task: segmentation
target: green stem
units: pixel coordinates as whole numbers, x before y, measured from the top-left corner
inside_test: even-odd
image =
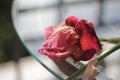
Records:
[[[112,53],[120,48],[120,43],[117,44],[117,45],[101,53],[101,55],[100,55],[96,58],[98,62],[99,62],[105,58]],[[82,67],[70,76],[65,80],[74,80],[74,78],[81,74],[81,72],[82,74],[86,67],[86,65]]]
[[[84,69],[85,71],[86,65],[85,65],[82,67],[70,76],[65,80],[74,80],[74,78],[81,74],[82,72],[83,74]]]
[[[115,51],[120,48],[120,43],[117,44],[117,45],[103,52],[96,58],[98,62],[102,60]]]
[[[111,39],[99,38],[100,41],[112,43],[120,43],[120,38],[111,38]]]

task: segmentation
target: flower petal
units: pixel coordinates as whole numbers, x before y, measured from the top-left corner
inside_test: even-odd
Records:
[[[65,22],[66,25],[68,26],[75,27],[76,23],[77,24],[79,20],[78,18],[74,16],[71,16],[67,18]]]
[[[54,31],[49,37],[43,44],[43,48],[38,51],[41,53],[47,55],[51,58],[54,59],[60,60],[65,59],[71,55],[76,48],[77,47],[73,45],[69,43],[69,45],[67,41],[69,38],[70,40],[70,36],[72,39],[72,35],[76,33],[75,32],[73,28],[71,27],[65,26],[67,27],[57,27]],[[72,44],[72,41],[68,41],[71,42]]]
[[[80,60],[86,61],[90,59],[95,55],[96,51],[94,49],[90,49],[85,51],[84,52]]]
[[[79,39],[80,45],[80,47],[83,52],[83,59],[81,60],[87,60],[93,57],[94,55],[95,54],[101,50],[101,46],[97,36],[96,35],[96,34],[93,28],[89,26],[92,26],[88,24],[86,20],[82,20],[76,25],[75,29],[76,31],[80,36],[80,41]]]
[[[89,22],[88,24],[87,21],[88,20],[81,19],[80,22],[78,18],[74,16],[71,16],[67,18],[65,22],[61,23],[58,27],[56,26],[49,26],[47,29],[46,27],[45,38],[46,39],[44,43],[43,42],[43,47],[38,51],[42,54],[44,54],[48,56],[52,59],[57,60],[63,60],[69,57],[71,57],[76,61],[82,60],[85,61],[90,59],[97,53],[101,50],[101,45],[95,32],[93,23]]]
[[[46,28],[45,33],[45,39],[46,41],[53,32],[56,27],[57,26],[50,26]]]
[[[88,23],[91,28],[94,29],[95,28],[92,22],[90,22]]]

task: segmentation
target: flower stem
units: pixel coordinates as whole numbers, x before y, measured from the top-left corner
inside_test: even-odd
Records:
[[[99,62],[108,56],[112,53],[120,48],[120,43],[118,43],[118,44],[111,48],[101,53],[101,55],[100,55],[96,58],[98,62]],[[74,78],[81,74],[81,72],[82,74],[85,69],[86,69],[86,65],[85,65],[82,67],[70,76],[65,80],[74,80]]]
[[[99,40],[103,42],[116,43],[120,43],[120,38],[111,38],[111,39],[99,38]]]
[[[85,65],[82,67],[70,76],[65,80],[74,80],[74,78],[81,74],[82,72],[83,74],[84,69],[85,71],[86,65]]]
[[[98,62],[102,60],[109,55],[115,51],[120,48],[120,43],[117,44],[117,45],[101,53],[101,55],[100,55],[96,58]]]

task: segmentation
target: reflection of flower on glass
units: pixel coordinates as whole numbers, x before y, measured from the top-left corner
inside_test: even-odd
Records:
[[[74,59],[76,61],[82,60],[85,61],[90,59],[97,53],[101,50],[101,45],[99,41],[97,36],[96,35],[93,24],[91,22],[89,23],[85,20],[83,19],[79,20],[78,18],[74,16],[71,16],[66,19],[65,23],[63,23],[58,26],[49,26],[46,30],[45,35],[45,39],[46,39],[44,43],[43,42],[43,47],[38,51],[42,54],[44,54],[48,56],[52,59],[57,60],[63,60],[70,57]]]

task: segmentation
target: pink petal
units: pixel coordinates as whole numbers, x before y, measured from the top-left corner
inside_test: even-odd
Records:
[[[46,28],[45,33],[45,39],[46,41],[53,32],[55,28],[58,28],[55,26],[50,26]]]
[[[65,22],[62,22],[58,25],[61,26],[65,26]]]
[[[60,60],[65,59],[71,55],[74,50],[75,48],[76,50],[76,46],[72,45],[69,43],[68,45],[67,40],[67,39],[71,37],[72,39],[72,36],[70,35],[75,34],[75,32],[72,27],[57,27],[54,31],[49,37],[43,44],[43,48],[38,51],[41,53],[47,55],[51,58],[54,59]]]

